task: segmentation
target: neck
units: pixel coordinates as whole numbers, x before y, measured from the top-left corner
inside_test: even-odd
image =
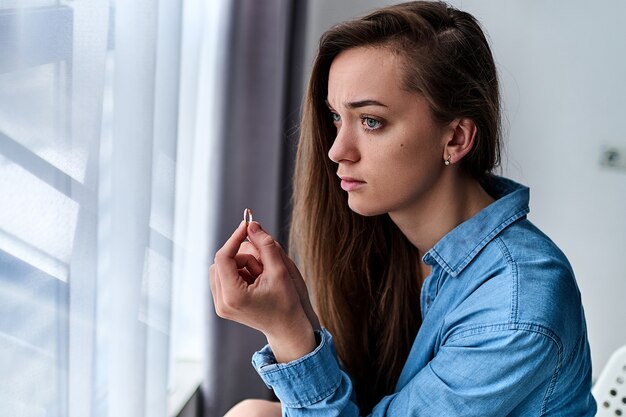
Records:
[[[457,226],[475,215],[494,201],[480,185],[477,180],[467,176],[457,175],[451,170],[450,175],[443,176],[440,180],[427,195],[415,204],[398,211],[389,213],[390,217],[408,239],[418,250],[421,257],[429,250],[446,234]]]

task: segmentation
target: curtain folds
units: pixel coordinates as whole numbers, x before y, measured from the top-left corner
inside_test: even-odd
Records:
[[[250,365],[251,354],[266,342],[258,332],[218,319],[211,304],[206,272],[215,252],[237,225],[246,206],[273,235],[284,240],[296,124],[299,114],[302,69],[300,16],[307,3],[290,0],[227,0],[212,2],[201,0],[0,1],[0,375],[0,414],[15,417],[169,417],[181,409],[174,399],[182,396],[179,382],[202,381],[207,416],[220,416],[238,400],[271,396]]]
[[[168,402],[177,388],[172,382],[181,358],[203,362],[202,313],[204,299],[187,300],[186,311],[195,309],[195,328],[175,323],[182,315],[172,313],[173,298],[183,286],[202,286],[206,278],[206,252],[200,256],[194,248],[208,246],[206,233],[185,240],[185,229],[205,223],[206,213],[188,210],[194,196],[179,185],[194,184],[193,189],[207,189],[207,172],[184,168],[196,135],[180,138],[179,101],[184,100],[180,90],[183,4],[176,0],[90,1],[89,2],[27,1],[0,3],[0,256],[0,411],[0,415],[49,417],[168,416]],[[188,343],[173,344],[172,333]]]
[[[227,45],[228,57],[225,63],[224,94],[221,104],[224,124],[220,132],[221,143],[220,156],[219,187],[214,195],[216,219],[213,244],[209,249],[211,259],[218,246],[226,240],[241,220],[244,208],[251,207],[255,219],[276,238],[285,239],[293,154],[295,147],[297,122],[300,114],[302,61],[301,56],[305,2],[288,0],[236,0],[231,2],[229,36]],[[267,342],[260,332],[218,318],[212,310],[208,315],[209,354],[205,390],[208,417],[220,416],[237,402],[247,398],[272,398],[272,393],[264,385],[250,364],[251,355]]]

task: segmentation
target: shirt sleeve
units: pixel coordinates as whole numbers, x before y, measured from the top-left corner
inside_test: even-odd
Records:
[[[435,356],[423,369],[415,370],[408,382],[391,395],[384,397],[373,409],[371,417],[394,416],[412,416],[455,415],[487,417],[508,415],[527,395],[539,395],[546,403],[558,373],[559,355],[559,343],[548,330],[532,324],[496,324],[476,327],[451,335]],[[308,355],[289,363],[277,364],[269,346],[254,354],[252,363],[267,386],[273,390],[283,406],[283,415],[291,417],[328,417],[332,416],[355,417],[362,415],[353,400],[351,380],[338,363],[331,335],[325,328],[315,334],[320,339],[317,348]],[[543,410],[537,409],[535,414],[540,415]]]

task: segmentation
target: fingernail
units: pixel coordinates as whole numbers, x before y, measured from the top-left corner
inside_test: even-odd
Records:
[[[253,221],[249,224],[249,228],[250,232],[255,233],[261,230],[262,230],[259,224],[258,223]]]

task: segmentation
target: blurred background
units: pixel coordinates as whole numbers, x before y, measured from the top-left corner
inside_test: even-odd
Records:
[[[0,0],[0,376],[0,415],[18,417],[101,417],[218,416],[243,398],[271,398],[271,394],[251,368],[250,356],[266,342],[259,333],[215,317],[207,284],[207,271],[215,251],[238,223],[246,206],[278,240],[285,242],[290,207],[291,177],[302,95],[320,34],[332,24],[394,2],[363,0]],[[578,279],[587,316],[596,379],[611,353],[626,342],[626,139],[619,121],[625,109],[626,38],[622,24],[626,3],[619,1],[471,0],[450,3],[477,16],[490,38],[502,83],[506,148],[502,173],[531,186],[531,219],[555,241],[570,259]]]

